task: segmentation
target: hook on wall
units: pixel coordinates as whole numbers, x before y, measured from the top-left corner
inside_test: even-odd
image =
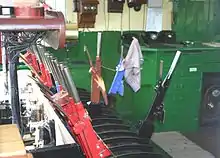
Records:
[[[78,0],[78,4],[77,4],[79,11],[77,12],[78,18],[78,26],[81,28],[94,28],[94,27],[96,20],[96,16],[98,12],[98,7],[99,1],[97,0]]]
[[[140,11],[141,10],[141,6],[144,4],[147,4],[148,0],[127,0],[127,4],[129,8],[134,8],[135,11]]]

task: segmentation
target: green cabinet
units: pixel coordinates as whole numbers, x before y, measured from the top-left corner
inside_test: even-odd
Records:
[[[153,87],[157,81],[159,72],[160,59],[164,61],[163,71],[165,76],[168,71],[176,51],[178,50],[182,51],[181,57],[173,75],[172,81],[168,90],[164,101],[166,113],[166,117],[165,124],[157,126],[157,131],[193,131],[198,129],[199,123],[200,112],[201,96],[202,76],[203,72],[220,72],[220,48],[205,47],[201,45],[196,45],[191,47],[179,48],[163,48],[157,49],[142,47],[142,51],[145,60],[144,65],[142,71],[142,86],[140,91],[135,95],[134,93],[133,102],[137,108],[133,110],[136,112],[132,115],[138,120],[141,119],[145,116],[148,109],[153,100],[154,92]]]

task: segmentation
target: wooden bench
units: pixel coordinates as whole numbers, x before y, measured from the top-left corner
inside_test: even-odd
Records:
[[[27,154],[25,148],[24,144],[18,129],[16,125],[12,124],[8,125],[0,125],[0,158],[32,158],[32,156],[31,154]]]

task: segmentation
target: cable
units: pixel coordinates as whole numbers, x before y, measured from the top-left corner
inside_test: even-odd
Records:
[[[106,18],[106,9],[105,2],[106,4],[105,0],[103,2],[104,17],[105,26],[105,30],[107,30],[107,27],[106,24],[107,26],[106,21],[107,21]]]
[[[129,33],[131,29],[130,15],[131,17],[130,11],[130,7],[129,10],[129,16],[128,14],[129,18],[128,20],[129,22]]]
[[[115,72],[116,72],[116,70],[102,65],[102,69],[103,68],[110,71]]]
[[[143,30],[145,30],[146,24],[145,20],[146,22],[146,5],[144,3],[144,8],[143,21]]]
[[[120,25],[120,30],[122,34],[123,31],[123,13],[121,13],[120,22],[121,22]]]
[[[108,11],[108,15],[107,13],[108,17],[107,15],[107,31],[109,31],[109,23],[110,19],[109,16],[110,18],[110,13]],[[105,1],[106,0],[104,0],[104,1]]]
[[[120,29],[121,33],[120,38],[121,39],[120,42],[120,57],[122,60],[123,56],[123,49],[124,49],[122,37],[123,35],[123,13],[121,13],[121,20]]]

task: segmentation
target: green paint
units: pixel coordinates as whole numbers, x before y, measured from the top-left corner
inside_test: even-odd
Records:
[[[134,93],[129,86],[125,83],[125,92],[124,97],[117,96],[117,103],[116,108],[123,118],[132,122],[135,124],[146,115],[155,95],[154,88],[158,78],[160,60],[164,60],[164,76],[168,70],[177,49],[183,52],[179,63],[174,75],[169,89],[165,98],[166,120],[165,125],[157,125],[157,131],[168,131],[172,130],[179,131],[194,131],[198,129],[199,123],[199,113],[201,96],[201,78],[203,72],[217,72],[220,68],[220,48],[207,47],[202,45],[197,42],[196,44],[188,47],[173,48],[166,46],[160,48],[148,48],[144,46],[141,46],[145,61],[142,70],[142,80],[141,89],[138,93]],[[78,86],[90,90],[90,75],[88,71],[89,69],[87,58],[83,50],[84,45],[87,45],[92,57],[93,61],[95,61],[96,51],[96,33],[81,33],[79,35],[79,43],[74,46],[74,48],[68,48],[70,51],[62,50],[59,55],[62,60],[67,61],[66,54],[68,54],[68,66],[70,67],[74,80]],[[103,32],[101,49],[103,65],[111,69],[115,69],[115,67],[118,63],[120,55],[120,32],[109,32]],[[107,90],[108,90],[113,79],[115,72],[104,68],[102,68],[102,75],[105,81]],[[76,61],[81,61],[81,64],[76,64]]]
[[[166,122],[163,126],[158,126],[157,131],[167,131],[171,130],[178,131],[194,131],[198,129],[199,123],[199,115],[201,95],[201,81],[203,72],[215,72],[219,71],[220,65],[219,59],[220,57],[219,48],[212,48],[199,45],[195,45],[195,46],[183,48],[179,48],[182,52],[182,56],[174,74],[169,88],[167,94],[165,98]],[[143,80],[147,78],[151,75],[158,76],[159,65],[159,61],[162,60],[164,61],[164,74],[166,74],[168,70],[177,49],[166,48],[153,50],[146,48],[142,48],[145,58],[148,58],[148,61],[145,60],[146,68],[144,65],[143,71],[147,70],[147,66],[150,61],[156,61],[155,67],[150,67],[154,70],[145,72],[145,75],[142,75]],[[148,108],[152,101],[152,99],[146,99],[146,93],[153,94],[153,89],[149,89],[147,90],[146,86],[153,85],[149,82],[147,83],[142,80],[142,89],[134,100],[136,100],[138,108],[135,113],[136,118],[141,119],[144,115],[144,107]],[[148,56],[149,52],[156,54],[155,56],[149,55]],[[157,77],[155,77],[154,84]],[[150,74],[147,76],[147,72]]]
[[[220,11],[219,9],[220,5],[220,1],[216,0],[206,0],[202,1],[190,0],[173,0],[174,5],[173,10],[174,19],[173,28],[176,32],[179,40],[192,40],[199,41],[220,40],[219,36],[220,32],[219,28],[220,24]]]

